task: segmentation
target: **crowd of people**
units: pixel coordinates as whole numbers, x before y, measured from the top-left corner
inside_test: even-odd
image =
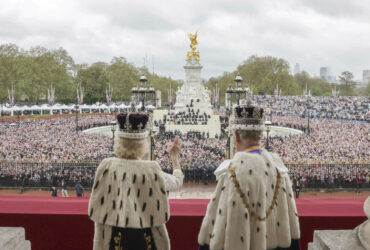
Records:
[[[208,123],[208,119],[211,118],[210,115],[205,112],[201,113],[199,109],[195,110],[194,109],[189,107],[186,111],[182,111],[178,112],[170,111],[165,115],[164,115],[162,120],[155,120],[154,123],[155,126],[159,126],[163,124],[185,125],[207,125]]]
[[[261,96],[253,96],[253,101],[260,106],[267,110],[267,114],[271,113],[272,115],[285,116],[292,116],[303,117],[310,116],[313,118],[318,118],[341,119],[347,120],[370,121],[370,115],[369,111],[370,107],[370,101],[368,97],[339,97],[317,96]]]
[[[81,132],[80,130],[76,132],[75,117],[58,117],[51,119],[36,119],[21,122],[13,126],[0,126],[0,162],[9,161],[36,162],[69,162],[96,159],[101,159],[107,156],[111,143],[111,139],[104,137],[97,136]],[[92,116],[81,116],[78,120],[79,127],[88,127],[95,123],[103,124],[108,123],[112,120],[112,116],[107,116],[103,115],[99,116],[94,115]]]
[[[273,125],[281,126],[303,130],[302,134],[269,138],[269,145],[271,150],[281,156],[284,162],[293,166],[302,166],[299,171],[292,170],[291,174],[298,184],[305,186],[326,184],[325,185],[354,186],[360,184],[364,186],[369,184],[370,135],[369,110],[369,99],[362,97],[272,97],[254,96],[254,102],[261,103],[265,107],[267,119],[272,120]],[[108,125],[115,118],[111,115],[84,115],[79,117],[77,129],[74,116],[55,117],[47,119],[36,119],[22,121],[12,125],[0,123],[0,185],[8,184],[33,186],[59,183],[63,179],[70,185],[80,179],[85,187],[91,185],[95,169],[97,163],[93,163],[88,170],[76,171],[82,168],[72,165],[76,162],[94,161],[98,162],[108,156],[113,141],[109,138],[88,134],[81,131],[92,127]],[[193,131],[183,135],[177,131],[171,132],[164,129],[158,136],[155,143],[156,159],[165,171],[172,171],[167,147],[176,134],[181,136],[183,150],[180,157],[185,176],[185,181],[209,183],[214,180],[213,172],[226,157],[227,138],[225,132],[216,138],[210,138],[208,133]],[[175,114],[169,113],[165,120],[157,122],[164,124],[173,121],[192,121],[201,122],[207,121],[207,115],[193,110],[193,107],[188,107],[188,113]],[[322,174],[321,170],[308,168],[303,166],[317,166],[328,164],[333,167]],[[225,131],[228,120],[226,116],[221,116],[221,123]],[[353,174],[354,170],[349,167],[359,163],[361,171]],[[348,170],[340,168],[341,164],[348,164]],[[306,119],[307,107],[309,107],[310,120]]]

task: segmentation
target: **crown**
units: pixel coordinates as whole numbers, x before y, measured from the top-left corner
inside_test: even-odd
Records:
[[[117,115],[117,118],[119,129],[117,132],[118,137],[130,139],[141,139],[145,138],[149,136],[149,132],[147,129],[147,124],[149,120],[149,116],[147,114],[139,113],[122,113]]]
[[[241,105],[236,107],[235,109],[234,116],[233,129],[238,130],[249,130],[264,131],[265,129],[264,120],[264,112],[263,108],[251,105],[251,102],[249,102],[245,105]]]

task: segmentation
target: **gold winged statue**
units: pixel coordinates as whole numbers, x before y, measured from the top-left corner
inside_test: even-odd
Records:
[[[199,64],[200,59],[199,54],[200,53],[196,51],[196,46],[198,43],[196,39],[197,39],[197,32],[193,35],[186,32],[191,42],[190,47],[191,49],[192,50],[187,53],[186,61],[188,61],[188,63],[193,55],[196,59]]]

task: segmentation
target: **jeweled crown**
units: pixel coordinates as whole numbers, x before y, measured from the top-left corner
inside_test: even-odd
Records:
[[[264,109],[257,106],[253,106],[249,101],[246,105],[242,105],[235,107],[233,127],[236,130],[265,130],[264,120],[265,122],[264,113]]]
[[[141,113],[122,113],[117,115],[117,119],[119,128],[118,132],[118,136],[122,138],[135,139],[141,139],[145,138],[149,136],[149,132],[147,128],[148,120],[149,122],[149,117],[147,114]]]

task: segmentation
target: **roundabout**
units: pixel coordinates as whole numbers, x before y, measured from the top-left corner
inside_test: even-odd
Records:
[[[285,127],[277,126],[271,126],[271,130],[269,134],[270,137],[284,137],[292,135],[299,135],[304,133],[300,130]],[[112,138],[112,133],[111,126],[104,126],[102,127],[97,127],[88,129],[83,131],[84,133],[89,134],[100,136],[102,136]],[[266,137],[266,132],[264,132],[264,136]]]

